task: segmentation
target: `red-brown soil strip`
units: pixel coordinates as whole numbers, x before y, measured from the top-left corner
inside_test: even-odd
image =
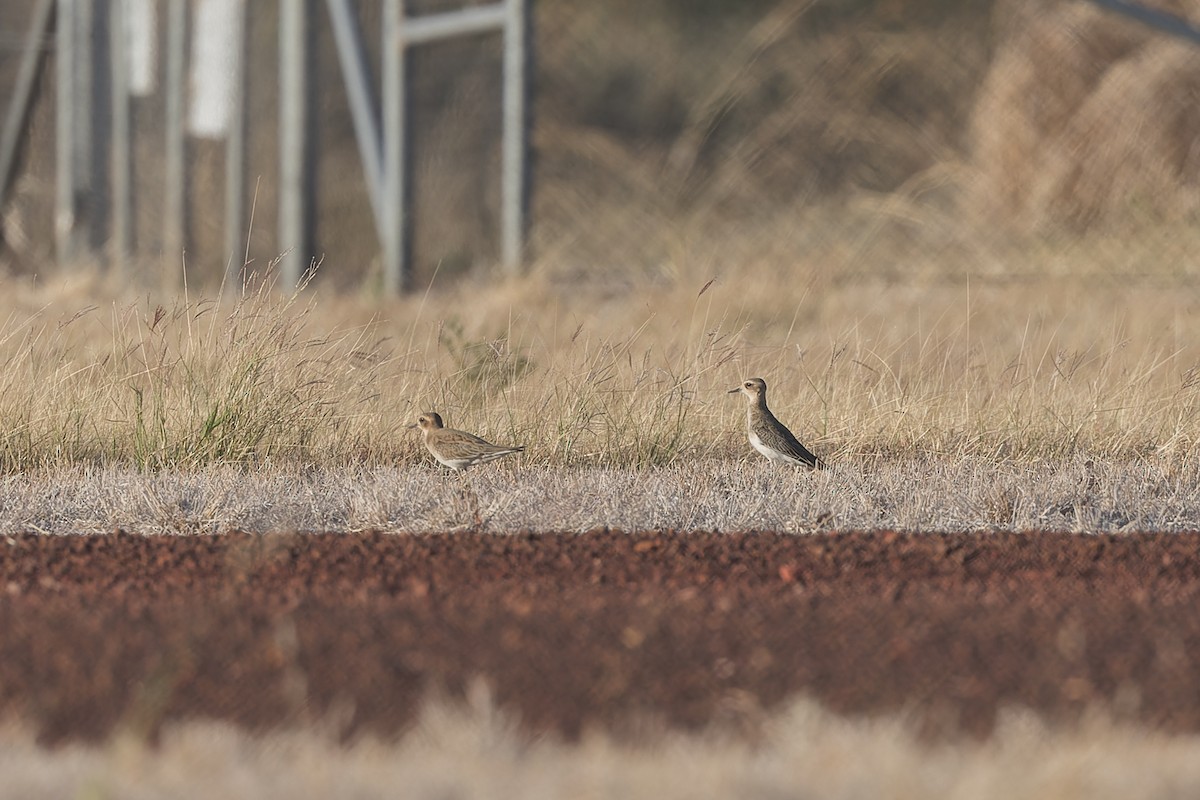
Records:
[[[455,698],[477,677],[487,680],[496,703],[532,730],[574,736],[592,725],[616,729],[647,718],[686,728],[753,721],[798,693],[843,713],[903,712],[933,733],[988,733],[1000,708],[1016,704],[1067,720],[1095,702],[1141,723],[1173,731],[1200,731],[1200,534],[1097,535],[968,533],[907,535],[885,532],[814,535],[594,532],[580,535],[368,534],[65,537],[25,534],[0,539],[0,716],[31,723],[45,742],[103,738],[119,728],[153,735],[165,721],[222,718],[255,730],[317,722],[344,733],[398,734],[411,725],[428,691]]]

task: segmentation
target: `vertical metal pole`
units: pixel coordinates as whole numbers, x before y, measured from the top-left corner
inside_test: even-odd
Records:
[[[177,287],[182,274],[186,244],[186,204],[187,188],[185,122],[185,83],[188,15],[187,0],[168,0],[166,27],[165,117],[164,121],[165,137],[164,194],[162,229],[163,263],[162,286]]]
[[[279,111],[280,127],[279,243],[281,276],[286,288],[296,287],[302,278],[309,254],[307,222],[308,190],[306,155],[307,131],[308,55],[306,51],[308,4],[305,0],[281,0],[279,29],[280,71],[279,79],[280,97]]]
[[[90,251],[101,251],[108,232],[104,227],[103,204],[105,200],[102,174],[95,174],[107,165],[110,154],[105,119],[110,110],[103,84],[111,68],[107,60],[109,53],[106,42],[97,41],[97,36],[107,34],[110,22],[104,18],[108,11],[107,0],[88,0],[75,6],[73,41],[74,92],[73,97],[73,151],[72,159],[76,192],[76,245]]]
[[[502,229],[501,256],[504,267],[511,272],[519,270],[522,262],[527,194],[527,121],[526,117],[527,61],[527,0],[506,0],[506,18],[504,32],[504,61],[502,167]]]
[[[70,261],[75,257],[74,231],[76,220],[76,194],[74,158],[74,83],[75,79],[74,48],[76,2],[72,0],[58,0],[56,55],[56,149],[55,214],[54,219],[56,255],[60,265]]]
[[[502,145],[502,164],[500,170],[500,258],[509,272],[520,270],[524,235],[524,213],[526,209],[526,157],[527,153],[526,108],[526,0],[505,0],[504,45],[504,139]]]
[[[383,30],[382,53],[382,141],[384,177],[381,207],[381,238],[383,246],[383,280],[385,293],[397,294],[409,288],[410,276],[408,253],[407,174],[406,112],[407,90],[405,71],[406,56],[403,29],[405,11],[402,0],[383,0],[382,26]]]
[[[226,293],[234,294],[240,291],[242,284],[242,271],[246,263],[245,182],[246,149],[245,144],[246,114],[245,109],[246,3],[239,2],[234,13],[232,36],[233,40],[231,72],[233,92],[230,102],[230,116],[225,149],[225,254],[228,259],[224,287]]]
[[[116,274],[127,274],[128,262],[132,252],[133,234],[132,196],[133,192],[130,105],[127,57],[128,39],[124,5],[126,0],[110,0],[110,31],[112,122],[111,184],[112,188],[112,262]]]
[[[107,263],[111,256],[113,212],[112,204],[113,134],[113,15],[110,0],[96,0],[77,5],[80,22],[77,26],[77,44],[85,39],[89,46],[77,50],[75,124],[79,232],[77,239],[82,242],[87,227],[87,248]],[[77,63],[86,59],[86,67]]]

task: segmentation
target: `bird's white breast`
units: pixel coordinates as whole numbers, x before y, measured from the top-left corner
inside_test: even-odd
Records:
[[[765,445],[756,433],[750,431],[749,436],[750,443],[755,450],[770,460],[783,460],[783,456],[777,451]]]
[[[752,447],[772,462],[776,462],[790,464],[803,464],[806,463],[785,453],[779,451],[765,444],[755,433],[751,432],[748,437]]]
[[[448,458],[435,453],[434,456],[439,462],[448,467],[457,471],[462,471],[471,465],[470,459],[458,458]]]

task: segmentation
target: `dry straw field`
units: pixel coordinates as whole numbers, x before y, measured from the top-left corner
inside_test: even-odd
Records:
[[[528,448],[517,461],[472,472],[492,528],[582,529],[597,523],[721,528],[910,527],[1182,528],[1197,525],[1195,448],[1200,431],[1199,317],[1189,277],[1111,274],[1076,244],[1032,264],[994,264],[905,280],[837,273],[838,265],[749,261],[723,273],[718,263],[672,265],[675,274],[625,276],[616,292],[610,280],[562,283],[548,264],[508,283],[459,282],[393,304],[342,298],[319,292],[288,298],[264,289],[235,300],[126,298],[93,281],[19,287],[7,296],[0,445],[12,523],[58,529],[218,530],[223,526],[407,530],[468,524],[455,504],[422,503],[414,487],[452,498],[459,482],[442,479],[409,426],[423,410],[438,410],[451,425]],[[826,475],[806,476],[766,468],[744,440],[744,403],[725,392],[752,374],[767,378],[774,412],[833,467]],[[272,492],[317,494],[290,512],[255,495],[266,482]],[[787,505],[763,507],[756,485]]]
[[[169,299],[127,292],[83,271],[16,280],[0,302],[2,466],[9,473],[78,467],[192,471],[215,465],[334,468],[419,463],[417,440],[403,430],[421,410],[436,409],[453,425],[528,446],[521,467],[649,468],[744,457],[739,404],[723,393],[747,375],[767,378],[775,412],[831,463],[856,467],[935,458],[1022,464],[1078,458],[1104,464],[1153,463],[1172,473],[1188,463],[1198,440],[1197,268],[1189,89],[1200,75],[1193,51],[1086,5],[1063,4],[1044,14],[1014,0],[983,14],[954,15],[892,34],[852,25],[793,48],[810,4],[782,4],[747,29],[736,47],[672,100],[695,106],[668,147],[631,143],[602,128],[539,128],[537,146],[545,177],[537,194],[536,258],[523,277],[499,281],[486,270],[451,277],[435,265],[416,295],[394,303],[344,289],[336,252],[311,292],[292,298],[271,289],[269,256],[248,265],[257,279],[235,300],[216,301],[212,284]],[[794,95],[765,126],[751,123],[767,104],[756,86]],[[815,172],[818,163],[837,174],[802,181],[789,196],[771,181]],[[583,67],[553,49],[546,56],[568,73]],[[982,29],[992,50],[952,47],[980,39]],[[875,12],[886,29],[889,3]]]
[[[838,279],[815,265],[744,264],[734,275],[710,274],[684,264],[679,275],[635,279],[612,295],[603,284],[561,286],[548,269],[504,285],[461,283],[390,305],[313,294],[290,298],[256,290],[240,301],[109,298],[100,284],[21,288],[9,294],[0,413],[9,507],[29,510],[11,522],[99,530],[118,524],[207,530],[226,525],[415,529],[456,523],[453,515],[413,500],[409,486],[453,493],[407,427],[425,409],[495,441],[527,446],[519,461],[473,472],[502,526],[579,529],[603,521],[725,528],[767,524],[789,530],[822,526],[1178,528],[1196,524],[1194,450],[1200,430],[1196,300],[1181,281],[1106,275],[1079,259],[1077,270],[1016,278]],[[751,374],[767,378],[775,413],[833,466],[828,474],[800,478],[762,467],[744,439],[744,403],[725,392]],[[332,489],[307,515],[254,518],[242,509],[267,507],[237,475],[273,476],[274,491],[313,485]],[[781,484],[788,511],[763,510],[752,487]],[[698,490],[715,499],[679,518],[662,512]],[[58,485],[76,483],[86,474],[95,496],[68,505]],[[141,491],[104,498],[103,477],[119,486],[132,481]],[[617,502],[594,496],[597,474],[607,475]],[[645,518],[604,516],[615,508],[638,508]],[[185,507],[176,523],[154,506]],[[356,485],[359,502],[332,486]],[[313,473],[350,476],[341,480],[312,479]]]
[[[784,4],[746,34],[723,71],[706,77],[669,145],[623,142],[612,131],[548,124],[534,138],[547,178],[534,203],[536,256],[521,277],[502,278],[455,264],[428,269],[421,292],[393,301],[323,275],[297,295],[278,290],[266,259],[252,260],[248,285],[226,295],[207,285],[174,298],[131,291],[85,269],[10,279],[0,302],[0,500],[6,529],[51,533],[281,531],[584,531],[595,527],[816,532],[838,529],[1176,531],[1200,527],[1200,275],[1195,138],[1200,55],[1081,4],[1013,2],[995,3],[991,14],[892,35],[885,24],[792,48],[792,27],[811,4]],[[136,740],[44,751],[18,721],[0,731],[0,764],[7,796],[197,794],[197,775],[219,775],[212,796],[323,796],[329,787],[385,796],[402,775],[417,796],[779,796],[800,786],[813,796],[972,797],[1179,796],[1198,786],[1196,737],[1147,731],[1098,711],[1070,729],[1007,711],[990,740],[928,744],[899,717],[846,720],[798,698],[748,742],[723,733],[661,733],[643,748],[596,731],[578,743],[527,739],[481,687],[468,700],[433,703],[408,737],[334,746],[320,729],[256,737],[209,722],[169,727],[155,746]],[[751,375],[767,379],[772,410],[831,467],[817,474],[770,467],[746,444],[743,400],[726,392]],[[498,443],[525,445],[521,456],[455,477],[437,467],[408,426],[425,410]],[[794,98],[764,122],[750,112],[771,92]],[[953,48],[979,27],[989,48]]]

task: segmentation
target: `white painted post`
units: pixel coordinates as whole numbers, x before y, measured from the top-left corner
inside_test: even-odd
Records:
[[[127,274],[129,270],[128,262],[132,255],[133,233],[133,190],[130,100],[128,89],[127,51],[128,47],[124,0],[109,0],[110,6],[111,114],[112,118],[111,135],[112,236],[111,243],[112,267],[117,274]]]
[[[158,34],[157,19],[158,0],[126,0],[126,15],[129,47],[127,60],[129,72],[129,90],[132,97],[146,97],[154,92],[157,82],[156,66],[158,49],[157,44]]]
[[[167,287],[177,287],[182,273],[186,245],[186,208],[187,186],[185,123],[185,100],[186,52],[188,36],[188,12],[186,0],[167,0],[167,31],[165,91],[165,155],[163,221],[163,267],[162,284]]]
[[[248,257],[247,224],[245,217],[246,155],[245,63],[246,47],[246,2],[237,0],[229,34],[232,44],[230,72],[231,89],[229,117],[225,151],[226,172],[225,191],[225,241],[224,253],[227,260],[224,287],[226,293],[233,294],[240,292],[242,285],[242,273]]]
[[[306,262],[309,258],[308,230],[309,187],[307,157],[308,114],[307,99],[309,78],[307,49],[308,3],[303,0],[281,0],[279,31],[280,68],[279,83],[280,94],[279,113],[280,178],[279,187],[279,228],[280,268],[285,291],[297,287],[304,275]]]
[[[527,189],[527,128],[526,119],[527,55],[526,48],[527,0],[506,0],[504,51],[502,173],[502,231],[501,256],[504,267],[511,272],[519,270],[522,263]]]
[[[382,84],[382,134],[384,176],[382,198],[382,225],[383,279],[385,292],[395,294],[407,290],[409,282],[408,247],[407,170],[406,111],[407,89],[405,71],[404,9],[402,0],[383,0]]]

